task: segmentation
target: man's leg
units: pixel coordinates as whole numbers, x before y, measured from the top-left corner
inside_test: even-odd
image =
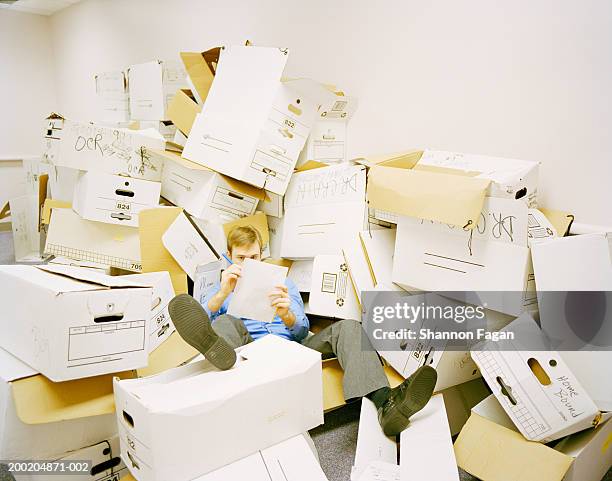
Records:
[[[365,396],[370,393],[389,386],[388,381],[376,351],[362,349],[362,336],[363,330],[361,324],[354,320],[344,320],[335,322],[315,335],[303,341],[304,345],[320,352],[325,355],[336,355],[340,364],[344,371],[343,387],[345,400],[348,400]]]
[[[213,329],[208,315],[202,306],[191,296],[187,294],[180,294],[171,300],[168,307],[170,316],[178,333],[185,341],[204,355],[206,359],[218,368],[223,370],[231,368],[236,363],[236,354],[233,347]]]
[[[212,328],[218,335],[225,339],[232,348],[236,348],[254,341],[249,332],[241,319],[228,315],[221,315],[212,322]]]
[[[337,322],[303,342],[304,345],[325,354],[335,353],[344,371],[343,387],[345,399],[363,396],[367,397],[376,405],[379,421],[387,437],[397,435],[407,427],[411,416],[422,409],[430,399],[437,380],[437,372],[429,366],[422,366],[400,385],[391,390],[377,355],[366,337],[362,348],[362,335],[365,335],[359,322],[352,320],[344,320]]]

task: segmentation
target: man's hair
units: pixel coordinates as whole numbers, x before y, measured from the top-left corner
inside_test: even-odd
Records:
[[[232,252],[233,248],[247,246],[257,243],[259,246],[261,252],[262,246],[263,248],[261,235],[257,229],[250,225],[243,226],[238,226],[231,229],[227,236],[227,246],[228,252]]]

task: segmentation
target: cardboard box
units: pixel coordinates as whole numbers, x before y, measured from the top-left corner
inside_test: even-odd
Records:
[[[201,114],[197,115],[183,153],[184,157],[221,173],[280,195],[284,194],[300,152],[304,146],[318,108],[318,97],[323,87],[314,82],[304,79],[281,82],[281,78],[288,56],[287,49],[247,46],[228,46],[221,50],[218,66]],[[230,114],[239,110],[241,115]]]
[[[488,341],[476,351],[470,353],[495,396],[525,438],[546,443],[597,425],[602,420],[602,415],[592,399],[558,353],[547,349],[544,341],[538,344],[541,338],[541,332],[536,323],[528,314],[524,314],[501,331],[511,330],[518,339],[511,340]],[[527,349],[521,339],[530,339],[532,347]]]
[[[467,382],[447,388],[440,392],[443,397],[451,434],[453,436],[458,435],[470,416],[471,409],[491,394],[491,392],[485,382],[481,377]]]
[[[151,289],[129,280],[102,275],[90,270],[58,265],[38,266],[14,266],[0,266],[0,285],[6,313],[2,321],[5,333],[0,340],[0,346],[26,362],[53,381],[64,381],[146,366],[148,351],[148,332],[147,325],[151,299]],[[31,303],[19,300],[30,299]]]
[[[170,276],[167,272],[153,272],[141,274],[133,274],[125,276],[116,276],[131,282],[140,283],[144,286],[152,287],[152,295],[150,307],[150,313],[148,319],[149,353],[153,351],[172,335],[175,329],[168,311],[168,304],[175,295]]]
[[[189,136],[191,129],[196,117],[201,111],[201,107],[197,104],[196,100],[192,95],[191,90],[187,89],[179,89],[168,105],[168,116],[177,129],[187,137]]]
[[[264,198],[259,204],[259,209],[267,215],[272,217],[281,218],[284,216],[284,196],[272,193],[273,192],[266,192],[265,200]]]
[[[283,234],[281,248],[281,256],[290,259],[311,258],[322,254],[335,255],[341,254],[343,246],[358,232],[363,230],[366,219],[365,188],[366,174],[364,166],[339,165],[310,170],[294,174],[285,198],[285,210]]]
[[[240,479],[247,479],[251,481],[327,481],[317,459],[316,450],[310,445],[311,441],[308,434],[294,437],[239,460],[205,475],[199,477],[192,481],[234,481]],[[135,481],[129,473],[123,480],[127,481]]]
[[[339,255],[319,255],[314,258],[311,277],[311,282],[307,313],[333,318],[361,320],[361,310],[357,295],[350,280],[348,267],[343,256]]]
[[[221,277],[221,272],[223,264],[221,260],[217,260],[197,267],[194,281],[193,296],[202,305],[210,289],[212,289],[216,284],[220,283]]]
[[[180,62],[155,60],[150,62],[129,66],[128,73],[130,96],[130,115],[133,120],[169,120],[167,109],[171,99],[180,88],[187,88],[186,77],[186,72]]]
[[[269,231],[269,240],[270,256],[273,258],[281,258],[281,250],[284,225],[283,219],[270,216],[268,216],[267,219]]]
[[[466,301],[476,304],[486,303],[488,308],[516,316],[533,307],[535,299],[530,253],[527,244],[527,207],[523,202],[501,198],[487,197],[475,229],[467,230],[448,225],[401,216],[398,222],[397,238],[393,262],[392,281],[407,290],[416,289],[428,291],[453,291],[467,294]]]
[[[457,345],[448,350],[442,347],[441,341],[425,340],[398,340],[396,346],[393,350],[379,352],[386,362],[390,365],[401,375],[406,378],[423,365],[429,365],[436,369],[438,375],[435,389],[436,393],[481,377],[481,373],[468,351],[467,342],[465,350],[459,350]],[[515,317],[485,309],[486,325],[487,330],[492,331],[499,330],[511,322]],[[417,331],[427,326],[427,319],[421,319],[416,323],[411,327]],[[451,306],[452,301],[448,301]]]
[[[49,176],[49,188],[48,197],[53,200],[70,203],[72,203],[75,188],[80,175],[81,171],[72,168],[56,166],[50,169]]]
[[[181,52],[180,56],[188,75],[188,80],[193,88],[191,89],[198,103],[203,104],[207,97],[210,89],[212,85],[219,58],[221,47],[216,47],[203,52]]]
[[[52,382],[4,350],[0,349],[0,412],[2,429],[0,433],[0,455],[1,459],[24,460],[58,458],[81,447],[97,443],[116,435],[117,427],[114,410],[112,375],[104,375],[57,383]],[[196,355],[197,351],[183,341],[176,333],[149,357],[148,367],[142,369],[113,374],[122,378],[155,374],[188,361]]]
[[[340,163],[347,160],[347,124],[357,108],[357,98],[345,96],[342,92],[336,92],[329,90],[330,95],[326,96],[318,111],[316,120],[298,162],[298,167],[310,160],[322,162],[328,164]]]
[[[219,255],[214,249],[204,235],[193,221],[183,213],[178,216],[162,236],[162,242],[164,246],[189,277],[195,281],[197,267],[209,263],[219,259]]]
[[[79,261],[89,261],[137,272],[142,272],[142,266],[139,233],[138,228],[90,221],[82,219],[72,209],[58,208],[52,211],[44,252],[50,254],[65,257]]]
[[[260,234],[263,242],[262,249],[262,258],[270,257],[269,244],[270,237],[268,227],[267,216],[261,212],[256,212],[254,215],[240,218],[236,220],[223,224],[223,230],[226,238],[229,233],[234,227],[243,226],[250,226],[256,229]]]
[[[494,481],[501,481],[509,479],[518,479],[525,481],[600,481],[612,464],[612,451],[609,447],[609,441],[612,430],[612,422],[608,421],[597,427],[569,436],[550,446],[527,440],[521,435],[495,398],[491,395],[472,409],[471,415],[456,441],[454,447],[458,464],[461,468],[479,478]]]
[[[227,221],[254,214],[259,201],[265,198],[265,194],[263,190],[217,173],[203,166],[189,161],[174,153],[166,151],[155,151],[154,156],[164,161],[164,167],[162,181],[161,195],[176,205],[183,207],[187,212],[200,219]]]
[[[129,96],[128,81],[126,73],[122,71],[113,71],[111,72],[104,72],[94,76],[96,94],[98,103],[99,119],[104,121],[119,122],[129,121],[130,117],[129,106]]]
[[[80,176],[75,188],[72,207],[84,219],[101,222],[136,227],[138,226],[138,213],[143,209],[156,207],[159,203],[161,183],[123,177],[123,176],[103,174],[96,172],[84,172]]]
[[[432,166],[466,172],[479,172],[478,177],[492,180],[492,182],[486,195],[490,196],[516,200],[521,199],[530,207],[536,207],[539,169],[539,162],[471,154],[441,151],[425,150],[419,162],[419,166]]]
[[[352,239],[343,246],[342,252],[350,277],[352,286],[355,292],[356,297],[361,311],[362,303],[362,296],[364,292],[375,290],[373,275],[368,264],[367,258],[365,253],[358,233],[353,235]]]
[[[321,424],[323,420],[321,381],[321,362],[319,353],[292,342],[273,336],[267,336],[238,349],[240,362],[228,371],[217,371],[206,360],[171,370],[158,376],[132,381],[114,381],[122,455],[133,476],[139,480],[193,479]],[[213,437],[204,436],[198,444],[190,442],[185,434],[202,431],[218,433]],[[169,437],[178,441],[170,444],[165,442]],[[250,411],[249,417],[236,415]],[[258,406],[257,412],[251,411],[254,405]]]
[[[50,141],[57,143],[57,154],[48,160],[54,165],[81,170],[87,170],[127,176],[152,181],[160,181],[162,166],[160,162],[156,162],[148,152],[152,149],[165,149],[165,139],[143,131],[115,128],[67,120],[61,120],[62,127],[51,131],[51,137],[47,136]]]
[[[175,145],[173,145],[173,140],[178,130],[171,120],[165,120],[163,121],[138,121],[133,123],[128,127],[132,130],[138,130],[146,132],[153,131],[157,136],[161,136],[165,140],[167,149],[170,150],[180,151],[182,149]]]
[[[115,436],[111,438],[90,446],[79,449],[59,458],[50,459],[50,461],[64,463],[64,469],[67,477],[69,469],[70,479],[76,481],[118,481],[128,474],[127,468],[119,456],[120,452],[119,441],[118,437]],[[15,481],[56,481],[60,472],[62,472],[61,467],[55,472],[50,472],[46,473],[42,471],[34,475],[23,475],[18,473],[14,473]],[[91,462],[90,469],[80,469],[88,465],[80,464],[84,461]]]
[[[55,392],[52,388],[61,386],[43,378],[34,370],[4,350],[0,348],[0,417],[2,428],[0,432],[0,457],[4,460],[46,459],[62,455],[83,445],[96,443],[114,435],[117,430],[112,414],[94,416],[82,415],[75,418],[70,411],[59,412],[57,408],[58,401],[75,400],[77,392],[67,389],[62,397],[51,397]],[[36,391],[27,390],[37,380],[41,381]],[[42,397],[47,397],[46,405],[41,408]],[[87,382],[91,380],[81,380]]]

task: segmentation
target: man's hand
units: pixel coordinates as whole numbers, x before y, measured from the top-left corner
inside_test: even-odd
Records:
[[[275,308],[275,315],[278,315],[288,328],[292,327],[295,322],[295,315],[290,311],[291,301],[286,285],[277,285],[269,295],[271,306]]]
[[[220,293],[226,297],[233,292],[236,285],[238,279],[241,275],[242,270],[242,266],[237,264],[233,264],[223,271],[221,278]]]

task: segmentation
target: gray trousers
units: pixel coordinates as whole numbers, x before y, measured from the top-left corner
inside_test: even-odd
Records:
[[[363,332],[361,324],[354,320],[340,320],[332,324],[318,333],[304,339],[301,343],[305,346],[320,352],[324,358],[336,356],[344,372],[343,383],[344,399],[348,400],[361,397],[383,387],[389,386],[388,381],[376,352],[372,348],[365,350],[362,346],[362,336]],[[227,315],[221,315],[212,323],[212,327],[218,335],[222,337],[234,348],[250,343],[253,339],[241,319]]]

